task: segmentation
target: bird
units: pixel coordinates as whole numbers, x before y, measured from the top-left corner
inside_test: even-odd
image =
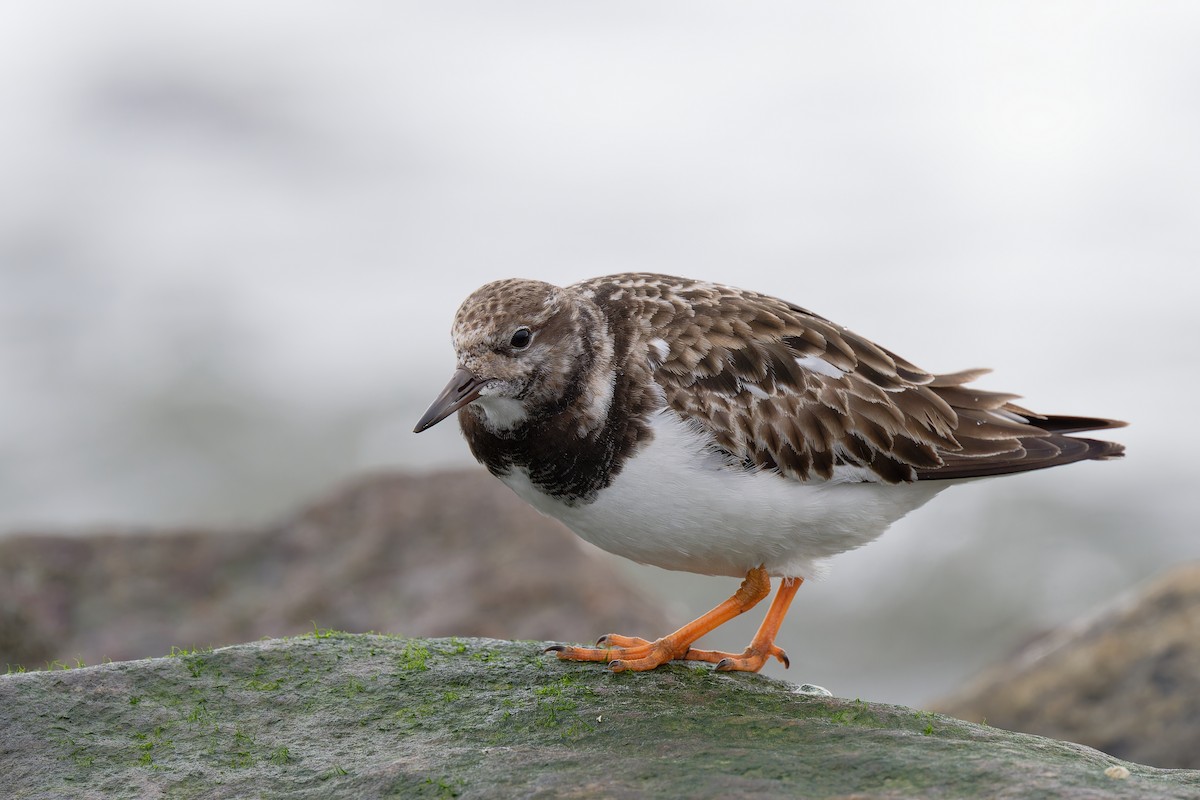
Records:
[[[455,413],[472,456],[527,503],[607,552],[666,569],[743,579],[735,593],[701,617],[658,639],[608,633],[591,646],[556,644],[545,649],[564,661],[603,662],[613,672],[650,670],[673,661],[708,661],[717,671],[759,671],[772,657],[789,666],[788,655],[774,642],[799,586],[822,573],[829,558],[876,540],[890,525],[952,485],[982,478],[1123,456],[1122,444],[1073,435],[1126,425],[1113,419],[1039,414],[1015,404],[1018,395],[969,387],[987,368],[935,374],[803,307],[765,294],[711,282],[651,273],[627,273],[598,277],[563,287],[536,280],[512,278],[490,282],[470,294],[457,310],[450,330],[458,367],[414,428],[418,434]],[[774,577],[780,584],[760,627],[742,653],[698,649],[698,639],[767,598]]]

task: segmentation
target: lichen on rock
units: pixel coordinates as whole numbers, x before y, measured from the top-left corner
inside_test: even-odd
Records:
[[[304,798],[573,796],[690,797],[698,796],[831,797],[860,794],[875,797],[1200,797],[1200,772],[1158,770],[1116,760],[1080,745],[1007,732],[907,708],[798,692],[794,685],[756,675],[715,673],[707,666],[679,664],[644,673],[613,674],[594,664],[564,663],[542,653],[539,643],[468,639],[415,639],[318,631],[310,635],[206,650],[179,650],[169,657],[73,669],[0,676],[0,797],[57,797]],[[1114,765],[1130,770],[1122,781],[1105,774]]]

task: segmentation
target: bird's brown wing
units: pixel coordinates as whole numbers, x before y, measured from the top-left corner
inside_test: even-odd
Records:
[[[664,391],[666,403],[687,421],[702,427],[731,459],[749,468],[771,469],[798,480],[872,480],[890,483],[989,476],[1042,468],[1079,460],[1116,457],[1124,451],[1119,444],[1072,437],[1067,433],[1120,426],[1124,423],[1104,419],[1041,416],[1013,404],[1016,395],[974,389],[966,385],[987,369],[937,375],[929,373],[870,341],[798,306],[765,295],[659,275],[622,275],[591,282],[597,300],[639,301],[641,313],[628,322],[641,326],[655,378]]]

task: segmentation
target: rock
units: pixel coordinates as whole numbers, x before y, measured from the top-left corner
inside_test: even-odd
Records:
[[[282,524],[244,531],[113,532],[82,536],[23,535],[0,538],[0,664],[37,666],[50,659],[71,663],[163,655],[175,646],[207,646],[299,633],[317,626],[423,635],[455,635],[574,640],[611,632],[660,632],[670,628],[660,609],[601,556],[558,523],[538,514],[482,469],[421,475],[381,475],[361,480]]]
[[[17,605],[9,598],[0,597],[0,663],[17,664],[37,664],[49,662],[54,655],[54,645],[45,638],[44,631],[37,626],[26,609]]]
[[[990,725],[1081,742],[1121,758],[1164,767],[1200,769],[1200,563],[1176,569],[1097,615],[1032,642],[1012,658],[986,671],[960,692],[935,704],[937,710],[968,720],[986,720]]]
[[[611,674],[596,664],[566,664],[540,652],[545,643],[465,639],[428,640],[318,632],[313,635],[85,668],[0,676],[0,796],[7,798],[62,797],[89,798],[201,797],[210,798],[553,797],[825,797],[940,798],[945,797],[1200,798],[1200,771],[1167,771],[1117,761],[1088,747],[985,727],[925,712],[797,692],[791,684],[756,675],[715,673],[709,666],[673,665],[648,673]]]

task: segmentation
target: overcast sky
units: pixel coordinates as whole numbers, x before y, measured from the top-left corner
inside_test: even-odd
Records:
[[[517,274],[561,283],[632,268],[702,277],[780,294],[875,338],[929,369],[996,366],[987,386],[1020,392],[1041,409],[1131,417],[1131,451],[1171,460],[1196,387],[1194,361],[1200,218],[1200,7],[1190,3],[412,3],[390,4],[51,2],[7,6],[0,16],[0,465],[0,527],[113,519],[163,521],[265,515],[322,481],[364,466],[466,463],[451,425],[412,438],[410,421],[453,368],[446,330],[457,302],[483,281]],[[258,499],[222,500],[222,474],[244,486],[246,436],[259,428],[263,446],[330,453],[293,492],[262,479]],[[354,442],[281,445],[329,424]],[[252,472],[272,471],[270,454],[258,454]],[[143,481],[167,480],[148,500]]]

